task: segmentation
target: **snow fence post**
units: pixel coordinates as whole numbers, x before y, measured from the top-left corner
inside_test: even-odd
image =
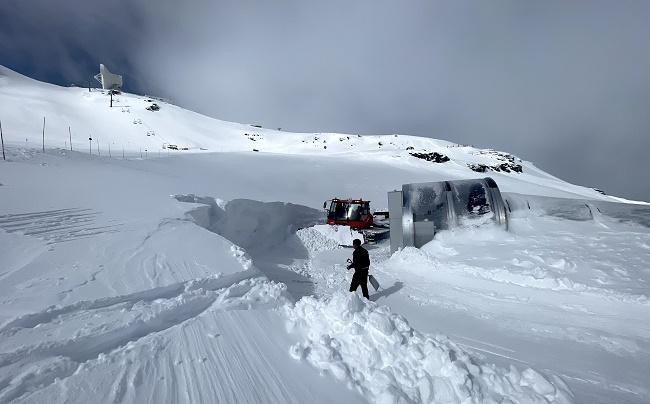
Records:
[[[44,141],[45,125],[45,116],[43,119],[43,123],[42,140],[42,149],[43,153],[45,152],[44,145]]]
[[[3,160],[5,160],[6,161],[4,145],[3,135],[1,121],[0,122],[0,139],[2,146],[2,150]]]
[[[69,137],[70,147],[70,151],[74,150],[73,149],[72,147],[71,136],[71,129],[69,125]]]

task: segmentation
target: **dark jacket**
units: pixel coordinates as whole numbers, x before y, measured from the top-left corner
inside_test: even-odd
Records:
[[[353,255],[353,261],[348,267],[348,269],[353,268],[357,271],[360,270],[368,270],[370,264],[369,255],[367,250],[360,246],[354,250]]]

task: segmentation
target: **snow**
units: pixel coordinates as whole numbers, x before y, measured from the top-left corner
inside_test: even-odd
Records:
[[[445,337],[425,335],[413,329],[403,317],[392,313],[388,307],[365,301],[356,294],[344,294],[339,292],[327,299],[304,298],[288,309],[289,329],[305,336],[303,341],[291,347],[291,353],[297,359],[304,359],[316,367],[325,370],[340,380],[355,388],[372,402],[383,403],[458,403],[477,402],[496,403],[504,401],[566,403],[572,402],[573,398],[566,384],[556,377],[549,380],[529,367],[522,372],[514,367],[500,368],[490,364],[484,364]]]
[[[354,239],[364,240],[363,235],[359,232],[350,228],[349,226],[337,225],[332,226],[330,225],[316,225],[309,228],[328,240],[331,240],[342,246],[351,246]]]
[[[509,232],[482,223],[442,233],[422,249],[406,248],[391,255],[386,242],[369,246],[372,272],[383,286],[367,302],[346,291],[352,274],[344,267],[357,233],[344,226],[325,226],[322,202],[333,197],[368,198],[374,210],[386,208],[386,192],[410,183],[485,176],[467,169],[466,163],[495,164],[496,154],[432,139],[400,135],[365,136],[332,134],[293,134],[215,120],[157,100],[161,111],[144,111],[148,98],[124,93],[117,98],[118,108],[109,109],[105,93],[39,83],[0,67],[0,113],[8,159],[0,168],[0,402],[240,402],[244,403],[327,402],[491,402],[650,402],[650,233],[647,204],[623,205],[621,200],[552,177],[524,161],[522,174],[489,173],[512,201],[532,201],[532,208],[512,211]],[[408,146],[449,155],[451,162],[437,164],[409,157]],[[101,156],[88,154],[87,132],[100,139]],[[42,116],[46,116],[46,151],[40,151]],[[162,150],[163,142],[191,148],[185,151]],[[74,152],[66,149],[68,124],[72,128]]]
[[[631,392],[641,403],[648,396],[648,351],[650,338],[648,289],[648,250],[644,247],[650,236],[647,228],[611,220],[575,222],[549,217],[529,217],[511,220],[511,231],[505,234],[497,229],[475,233],[467,231],[448,232],[419,250],[405,249],[374,266],[382,282],[400,282],[405,285],[403,296],[389,296],[387,303],[405,313],[412,313],[409,319],[426,330],[455,335],[458,342],[486,354],[494,360],[505,358],[547,369],[573,383],[572,390],[584,401],[633,401],[631,397],[614,397],[597,399],[584,393],[595,385],[607,386],[607,390]]]
[[[272,153],[295,156],[327,156],[342,162],[347,171],[350,160],[358,161],[361,169],[377,163],[394,167],[399,171],[420,172],[417,177],[408,176],[411,182],[421,182],[482,177],[488,174],[496,179],[502,190],[528,194],[565,197],[580,197],[601,200],[624,201],[620,198],[601,195],[592,189],[569,184],[538,169],[531,162],[521,161],[524,170],[523,174],[490,173],[476,173],[467,168],[468,163],[498,164],[504,162],[499,152],[458,145],[442,140],[397,134],[370,136],[330,133],[292,133],[217,120],[186,110],[164,101],[153,100],[162,107],[160,111],[152,112],[145,109],[152,98],[125,93],[114,98],[114,107],[110,109],[108,93],[100,90],[89,91],[83,88],[64,88],[32,80],[0,65],[0,103],[3,107],[2,120],[6,143],[41,148],[44,116],[45,118],[45,146],[67,149],[71,129],[73,150],[85,153],[89,150],[88,138],[92,137],[92,153],[107,156],[110,144],[113,157],[121,157],[123,150],[126,157],[138,159],[197,153],[220,152],[236,152],[253,153],[254,148],[263,154]],[[451,162],[438,164],[411,157],[407,148],[417,151],[438,152],[450,157]],[[360,197],[358,189],[337,187],[331,195],[318,201],[334,197]],[[293,172],[283,177],[306,182],[311,177],[306,173],[298,179]],[[163,149],[167,144],[174,144],[188,151]],[[388,181],[391,187],[401,186],[404,181]],[[317,164],[311,169],[322,174],[322,167]],[[385,198],[385,188],[379,194],[382,202]],[[24,153],[22,146],[15,153]],[[309,206],[319,206],[312,202]]]
[[[228,277],[212,277],[125,295],[78,302],[68,306],[59,307],[51,306],[41,312],[18,317],[4,325],[0,330],[3,340],[3,348],[12,352],[3,356],[0,378],[8,382],[0,395],[0,400],[7,401],[17,398],[57,379],[66,378],[76,371],[79,365],[93,360],[108,352],[150,334],[160,332],[194,317],[207,310],[229,310],[277,304],[281,300],[284,285],[271,283],[255,278],[247,271]]]

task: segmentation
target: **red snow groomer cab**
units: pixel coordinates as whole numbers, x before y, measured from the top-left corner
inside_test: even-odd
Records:
[[[332,225],[346,225],[355,230],[367,229],[373,226],[373,216],[370,211],[370,201],[350,199],[340,199],[336,198],[329,201],[329,208],[327,208],[328,202],[325,202],[324,207],[327,211],[327,224]]]
[[[359,199],[340,199],[336,198],[325,202],[323,207],[327,212],[327,225],[344,225],[360,232],[363,236],[365,243],[374,243],[388,237],[389,232],[388,219],[388,212],[376,212],[372,213],[370,209],[370,201]],[[377,215],[376,219],[373,215]]]

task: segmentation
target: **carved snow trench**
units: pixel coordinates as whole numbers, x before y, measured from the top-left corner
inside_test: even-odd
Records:
[[[297,230],[325,222],[323,212],[306,206],[282,202],[266,202],[244,199],[236,199],[226,202],[210,197],[202,197],[191,194],[173,196],[179,201],[201,205],[188,212],[189,218],[198,225],[225,238],[245,250],[250,256],[255,267],[271,280],[285,284],[289,295],[296,301],[305,296],[314,296],[315,289],[313,280],[291,269],[309,261],[310,257],[307,249],[295,234]]]
[[[39,312],[21,316],[0,326],[0,403],[9,402],[72,375],[86,363],[97,360],[132,343],[192,320],[209,310],[226,310],[276,306],[288,296],[295,300],[314,292],[311,280],[289,269],[293,262],[308,259],[308,252],[295,235],[295,231],[322,221],[322,212],[303,206],[279,202],[268,203],[248,200],[233,200],[222,208],[213,197],[175,196],[181,202],[201,203],[187,214],[196,224],[220,235],[246,250],[252,259],[255,268],[222,277],[217,276],[184,282],[125,295],[78,302],[65,306],[53,306]],[[65,210],[17,217],[2,217],[0,225],[24,232],[30,226],[42,227],[49,231],[51,223],[42,221],[53,217],[60,222],[59,216],[71,217],[78,213]],[[47,240],[57,242],[61,236],[57,233],[45,236]],[[88,221],[89,214],[83,212],[78,214],[79,220]]]

